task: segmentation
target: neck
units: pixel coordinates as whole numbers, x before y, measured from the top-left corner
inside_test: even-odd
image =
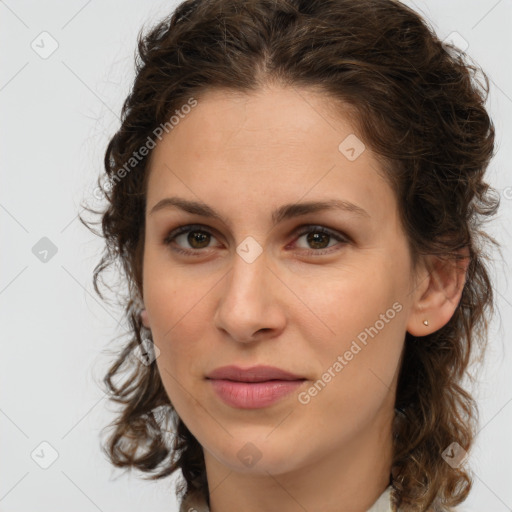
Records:
[[[205,462],[209,491],[211,512],[233,512],[241,510],[245,512],[258,512],[262,510],[270,512],[338,512],[342,511],[365,512],[369,509],[389,485],[392,457],[392,425],[393,415],[387,407],[382,409],[375,419],[366,430],[359,431],[356,436],[338,446],[331,446],[327,453],[318,453],[315,459],[308,459],[307,463],[286,473],[272,474],[268,471],[257,473],[252,472],[240,473],[228,468],[205,450]]]

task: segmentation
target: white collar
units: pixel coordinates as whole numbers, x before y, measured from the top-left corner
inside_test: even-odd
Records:
[[[367,512],[395,512],[391,498],[391,492],[392,488],[390,484],[374,503]],[[197,497],[188,497],[183,500],[180,505],[179,512],[209,512],[209,508],[204,500]]]

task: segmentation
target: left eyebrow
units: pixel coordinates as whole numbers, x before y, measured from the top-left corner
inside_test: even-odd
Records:
[[[272,221],[274,226],[285,220],[305,215],[322,211],[335,210],[349,212],[361,217],[371,218],[370,214],[365,210],[359,206],[349,201],[337,199],[331,199],[326,201],[315,201],[285,204],[281,206],[272,212]],[[209,218],[214,218],[229,226],[229,223],[221,214],[205,203],[177,197],[169,197],[161,200],[153,206],[149,214],[150,215],[160,210],[170,208],[177,208],[187,212]]]

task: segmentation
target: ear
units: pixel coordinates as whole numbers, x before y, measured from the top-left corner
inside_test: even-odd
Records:
[[[421,271],[418,275],[417,287],[413,292],[415,296],[412,305],[407,325],[407,331],[414,336],[419,337],[427,335],[438,330],[448,323],[459,304],[466,279],[467,269],[470,261],[469,248],[464,248],[458,252],[464,258],[455,260],[443,260],[437,256],[431,255],[425,257]],[[423,324],[426,319],[428,325]]]
[[[143,325],[147,328],[150,328],[149,320],[148,315],[146,309],[143,309],[140,314]]]

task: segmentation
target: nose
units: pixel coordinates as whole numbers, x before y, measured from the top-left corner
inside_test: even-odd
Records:
[[[270,266],[264,250],[253,262],[247,261],[237,253],[234,255],[232,267],[223,280],[223,285],[218,288],[219,297],[214,319],[215,326],[236,342],[246,343],[277,336],[283,331],[286,323],[286,314],[283,305],[286,298],[284,291],[285,286],[277,276],[277,271]]]

